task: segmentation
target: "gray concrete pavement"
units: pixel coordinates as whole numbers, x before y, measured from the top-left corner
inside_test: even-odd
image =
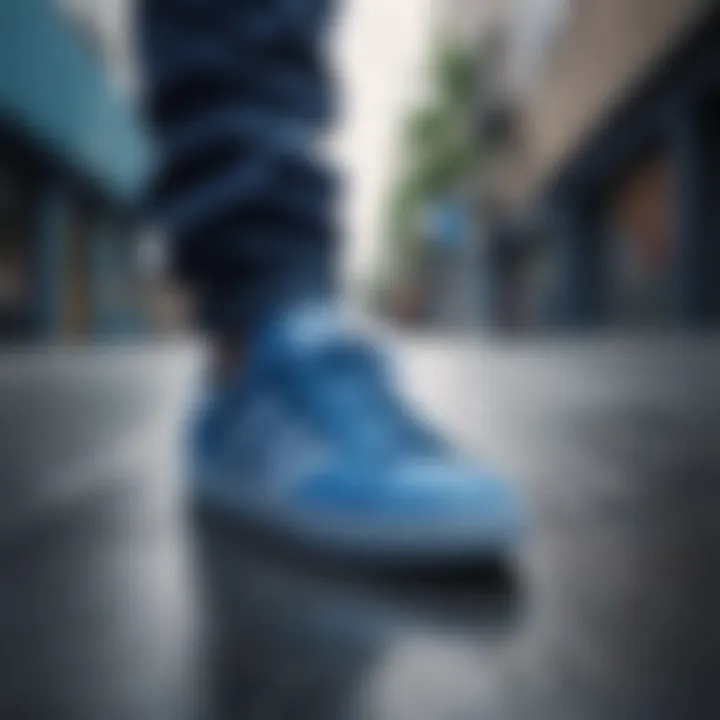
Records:
[[[177,449],[181,408],[187,403],[198,354],[187,347],[6,353],[0,360],[0,717],[9,720],[58,719],[273,718],[413,720],[456,718],[716,718],[720,710],[720,589],[716,560],[720,546],[720,373],[720,341],[709,337],[680,340],[655,339],[485,343],[455,338],[395,340],[400,376],[425,412],[450,430],[467,453],[487,459],[523,487],[534,522],[520,565],[521,583],[517,598],[491,593],[484,577],[471,574],[449,578],[367,577],[288,556],[209,523],[198,523],[183,505]]]

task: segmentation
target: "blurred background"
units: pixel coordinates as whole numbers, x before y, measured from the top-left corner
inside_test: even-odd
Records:
[[[602,3],[541,0],[404,1],[390,9],[349,2],[339,18],[333,51],[344,110],[331,143],[350,182],[345,215],[349,238],[346,265],[348,292],[385,316],[406,324],[503,330],[607,327],[674,328],[712,322],[718,317],[718,253],[715,232],[716,21],[711,2],[664,0],[659,7],[642,2]],[[5,339],[78,340],[153,330],[177,321],[172,308],[180,300],[156,282],[164,252],[139,211],[151,164],[150,149],[133,109],[132,14],[123,0],[66,0],[56,3],[4,3],[2,101],[0,308],[2,335]]]
[[[163,236],[143,214],[154,157],[135,105],[140,83],[132,58],[133,23],[130,0],[0,0],[0,717],[4,719],[343,718],[717,718],[720,711],[720,585],[717,580],[720,521],[718,432],[720,417],[720,5],[703,0],[346,0],[338,14],[330,49],[343,108],[328,146],[348,181],[343,210],[345,295],[397,354],[402,383],[423,411],[452,434],[464,451],[505,471],[528,500],[533,526],[510,599],[474,575],[408,582],[319,568],[192,525],[183,509],[176,439],[202,354],[185,327],[187,300],[166,276]]]
[[[403,126],[400,176],[391,199],[390,258],[383,300],[392,312],[433,323],[462,322],[482,327],[532,329],[559,327],[681,327],[718,319],[718,256],[715,225],[716,80],[713,69],[718,37],[712,2],[573,2],[569,0],[540,0],[533,2],[442,2],[442,35],[431,42],[426,97],[408,112]]]
[[[0,332],[6,341],[78,341],[141,329],[144,325],[139,302],[140,246],[143,230],[138,211],[141,191],[149,168],[148,146],[123,90],[123,53],[117,50],[124,37],[117,10],[121,4],[100,3],[8,2],[2,6],[2,152],[1,169]],[[102,33],[103,26],[116,32]]]

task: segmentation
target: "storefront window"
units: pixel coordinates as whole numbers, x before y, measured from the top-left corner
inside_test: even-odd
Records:
[[[14,339],[29,332],[33,308],[32,278],[31,207],[30,177],[21,164],[9,158],[3,158],[0,162],[0,340]]]
[[[673,301],[673,278],[676,265],[676,233],[674,232],[672,178],[666,154],[658,152],[636,164],[620,183],[611,200],[608,221],[610,303],[611,319],[620,324],[636,324],[651,325],[667,323],[672,315]]]

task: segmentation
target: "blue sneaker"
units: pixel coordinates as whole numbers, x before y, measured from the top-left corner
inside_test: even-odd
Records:
[[[208,393],[192,431],[191,460],[193,489],[198,501],[250,523],[288,535],[296,542],[319,550],[380,560],[431,562],[481,556],[500,558],[517,547],[521,530],[520,502],[508,486],[493,475],[477,471],[458,459],[405,409],[388,386],[382,361],[374,349],[348,333],[332,309],[318,307],[288,314],[257,337],[236,384]]]

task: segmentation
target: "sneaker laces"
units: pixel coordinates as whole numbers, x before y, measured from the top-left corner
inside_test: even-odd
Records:
[[[369,458],[377,458],[409,451],[428,450],[437,447],[438,443],[419,422],[392,389],[388,379],[384,359],[369,345],[356,338],[348,338],[314,348],[289,365],[295,380],[296,395],[302,401],[303,407],[327,432],[335,433],[349,448]]]

